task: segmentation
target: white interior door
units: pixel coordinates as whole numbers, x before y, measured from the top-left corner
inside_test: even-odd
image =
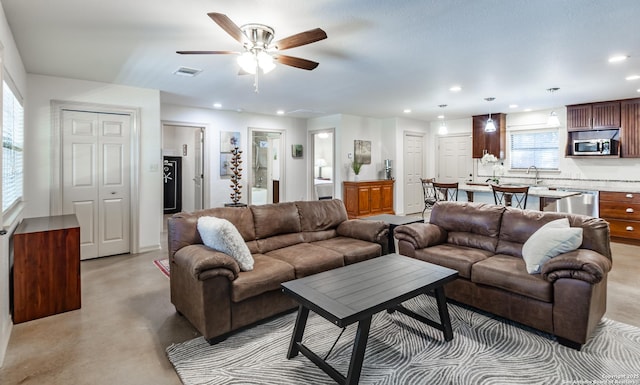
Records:
[[[421,180],[424,170],[424,156],[423,152],[424,142],[424,137],[420,135],[410,134],[405,134],[403,146],[405,152],[404,155],[404,213],[407,214],[422,212],[424,206],[424,202],[422,190]]]
[[[198,127],[195,132],[195,144],[194,148],[195,164],[194,176],[193,180],[195,185],[194,192],[194,210],[199,210],[203,209],[203,199],[204,195],[203,190],[203,184],[204,174],[203,167],[204,163],[203,151],[204,129]]]
[[[473,169],[473,165],[471,155],[472,153],[471,148],[472,144],[471,137],[465,135],[463,136],[443,136],[439,138],[438,167],[438,180],[446,183],[463,182],[469,179]]]
[[[130,116],[124,115],[62,110],[63,174],[63,214],[76,214],[80,224],[81,250],[81,259],[86,259],[129,252],[130,200]]]

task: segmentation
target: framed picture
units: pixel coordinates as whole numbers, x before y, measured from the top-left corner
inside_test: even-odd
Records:
[[[361,164],[371,164],[371,141],[361,140],[354,140],[354,161],[355,161]]]
[[[303,156],[303,145],[301,144],[296,144],[292,145],[292,157],[295,158],[302,158]]]
[[[233,173],[232,172],[230,168],[231,166],[231,162],[233,155],[230,153],[221,153],[220,156],[220,176],[223,177],[230,178]]]
[[[240,132],[220,131],[220,153],[226,153],[231,152],[234,148],[240,146]]]

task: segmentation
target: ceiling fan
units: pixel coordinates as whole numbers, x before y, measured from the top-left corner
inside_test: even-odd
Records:
[[[305,59],[281,54],[280,51],[301,46],[328,38],[326,32],[318,28],[299,33],[273,42],[274,34],[273,28],[265,25],[252,23],[238,27],[230,18],[223,14],[212,12],[207,15],[233,38],[243,45],[244,52],[230,51],[175,51],[179,54],[233,54],[238,55],[238,63],[242,69],[240,74],[255,74],[254,92],[258,92],[258,75],[260,71],[267,73],[274,69],[276,61],[282,64],[306,70],[314,70],[320,63]]]

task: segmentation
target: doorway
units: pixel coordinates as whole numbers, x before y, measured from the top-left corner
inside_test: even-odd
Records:
[[[405,133],[403,146],[404,150],[404,214],[410,214],[422,212],[424,205],[421,178],[424,178],[424,135],[415,133]]]
[[[312,152],[313,170],[312,175],[313,197],[315,200],[332,199],[335,193],[334,160],[335,156],[334,145],[334,133],[332,129],[313,132],[311,140],[312,145],[311,154]]]
[[[197,125],[163,123],[162,130],[163,134],[162,141],[163,171],[162,175],[164,187],[164,203],[165,214],[180,211],[186,211],[191,212],[205,208],[205,180],[206,176],[205,169],[205,127]]]
[[[251,129],[251,148],[249,161],[251,166],[249,197],[249,203],[255,205],[261,205],[271,203],[277,203],[284,199],[282,192],[284,183],[283,179],[285,166],[284,161],[284,133],[281,131],[271,131],[267,130]]]

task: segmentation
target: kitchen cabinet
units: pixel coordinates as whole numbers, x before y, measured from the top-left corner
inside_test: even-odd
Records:
[[[618,101],[608,101],[595,103],[567,106],[567,131],[574,131],[597,130],[610,129],[619,129],[621,124],[621,103]]]
[[[611,238],[618,241],[630,243],[640,244],[640,193],[622,192],[607,192],[601,191],[599,201],[599,216],[609,222]]]
[[[621,120],[620,135],[621,157],[630,158],[640,158],[640,98],[621,101]]]
[[[481,158],[484,154],[488,153],[492,154],[501,159],[503,159],[505,154],[506,140],[506,114],[500,113],[491,114],[491,117],[494,121],[496,128],[496,132],[485,132],[484,129],[489,116],[488,114],[483,115],[473,116],[472,158]]]
[[[80,228],[75,214],[24,219],[13,234],[14,252],[14,260],[12,272],[13,280],[13,322],[18,323],[81,308],[80,267]]]
[[[357,218],[381,214],[395,214],[393,207],[394,203],[393,194],[394,180],[376,180],[372,181],[347,181],[343,182],[343,198],[349,219]]]

